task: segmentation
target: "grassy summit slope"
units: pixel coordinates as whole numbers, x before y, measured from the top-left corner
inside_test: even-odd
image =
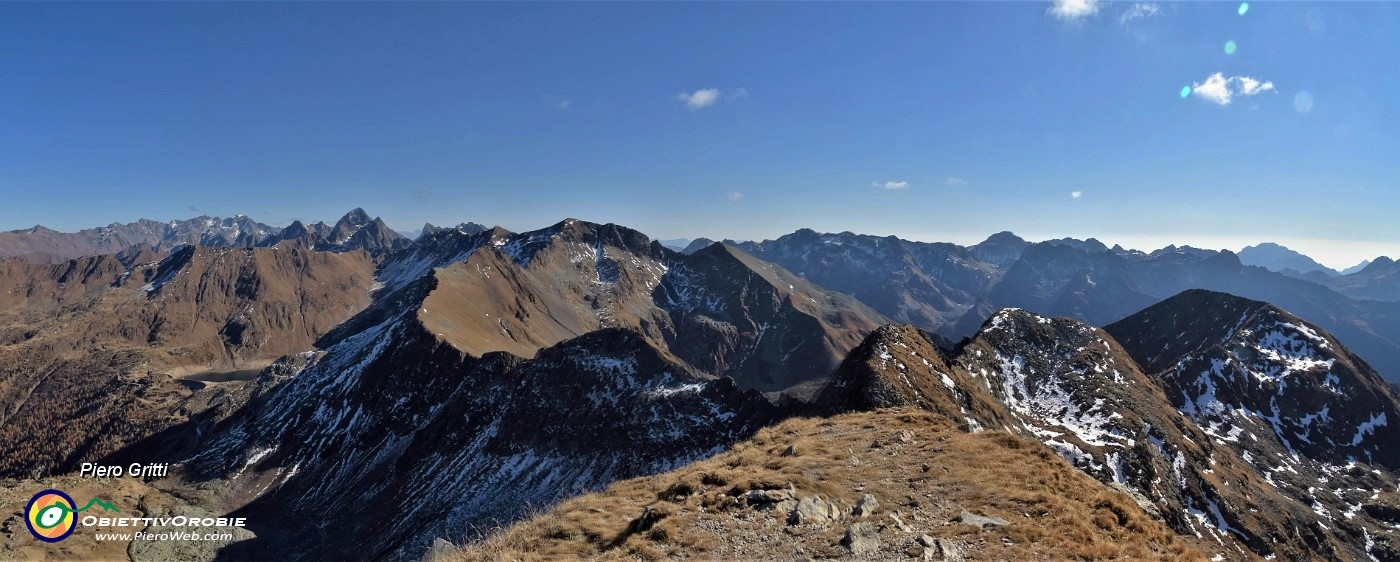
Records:
[[[440,546],[429,557],[438,561],[593,559],[785,559],[800,558],[1021,560],[1044,559],[1204,559],[1218,553],[1233,559],[1244,556],[1232,546],[1176,534],[1142,510],[1131,498],[1077,471],[1043,444],[1002,432],[965,433],[942,416],[912,409],[891,409],[819,419],[793,419],[763,431],[722,454],[668,473],[618,482],[599,492],[568,500],[532,518],[501,529],[482,542],[455,550]],[[879,506],[857,515],[867,494],[877,500]]]

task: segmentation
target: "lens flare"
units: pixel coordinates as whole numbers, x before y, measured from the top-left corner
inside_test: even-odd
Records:
[[[1302,114],[1306,114],[1312,109],[1314,102],[1312,95],[1306,91],[1299,91],[1294,97],[1293,103],[1295,111]]]
[[[1305,16],[1304,22],[1311,36],[1318,39],[1325,37],[1326,33],[1326,18],[1323,11],[1315,8],[1308,11]]]
[[[1242,16],[1246,14],[1249,9],[1249,4],[1246,2],[1241,3],[1238,9],[1238,14]]]
[[[1187,98],[1191,94],[1192,90],[1192,86],[1184,86],[1180,92],[1180,98]]]
[[[1224,52],[1227,54],[1232,55],[1237,51],[1237,45],[1234,40],[1230,40],[1225,43],[1224,48]]]

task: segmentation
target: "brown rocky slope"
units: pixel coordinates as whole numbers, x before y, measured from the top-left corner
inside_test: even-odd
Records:
[[[764,430],[722,454],[668,473],[618,482],[602,491],[568,500],[532,518],[497,530],[484,541],[457,550],[442,543],[424,559],[436,562],[498,561],[711,559],[720,560],[839,559],[882,560],[1034,560],[1109,559],[1204,560],[1227,549],[1213,540],[1179,535],[1144,512],[1129,496],[1083,475],[1039,442],[1002,431],[966,433],[940,415],[904,408],[817,418],[795,418]]]
[[[276,357],[310,348],[319,336],[369,303],[374,265],[363,251],[334,254],[295,249],[245,249],[186,247],[160,261],[126,267],[109,255],[50,265],[8,259],[0,262],[0,405],[0,475],[33,476],[65,472],[178,422],[220,400],[241,383],[234,374],[220,378],[199,375],[210,370],[235,371],[261,368]]]

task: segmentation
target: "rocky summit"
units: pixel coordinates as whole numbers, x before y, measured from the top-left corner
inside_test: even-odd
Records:
[[[967,431],[1006,430],[1039,440],[1082,471],[1126,494],[1180,533],[1236,543],[1242,554],[1296,558],[1320,553],[1339,558],[1394,557],[1392,527],[1387,515],[1394,500],[1387,422],[1396,399],[1379,377],[1327,333],[1269,305],[1218,293],[1196,291],[1177,296],[1102,331],[1068,319],[1054,319],[1019,310],[1001,311],[954,351],[937,348],[918,329],[890,327],[875,331],[838,370],[821,403],[839,410],[915,406],[953,418]],[[1131,348],[1124,348],[1111,334],[1118,334]],[[1127,326],[1145,330],[1137,336]]]

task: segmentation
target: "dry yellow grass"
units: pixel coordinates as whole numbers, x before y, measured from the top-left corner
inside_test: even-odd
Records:
[[[1153,519],[1126,496],[1078,472],[1043,445],[1002,432],[962,433],[942,417],[914,410],[889,410],[821,419],[794,419],[764,430],[722,454],[669,473],[618,482],[600,492],[574,498],[454,552],[439,554],[437,561],[650,560],[675,559],[721,560],[849,558],[853,555],[840,542],[849,525],[862,519],[851,516],[851,508],[863,494],[875,495],[882,507],[866,519],[879,529],[881,548],[864,559],[922,559],[921,533],[945,541],[970,560],[1202,560],[1222,547],[1179,535]],[[846,516],[832,525],[787,525],[787,514],[747,505],[744,494],[755,489],[795,489],[797,497],[818,496],[836,503]],[[984,529],[955,522],[962,510],[1005,519],[1009,524]],[[783,455],[790,445],[797,454]]]

